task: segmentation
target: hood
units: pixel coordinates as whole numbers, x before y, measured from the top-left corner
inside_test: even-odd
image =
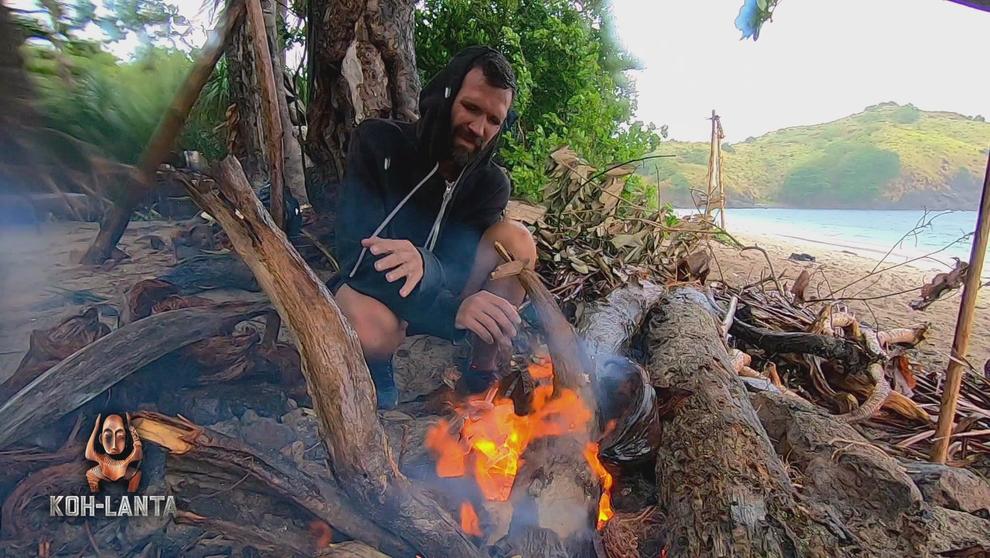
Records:
[[[435,75],[421,91],[419,101],[420,118],[416,124],[416,136],[420,151],[428,162],[434,163],[447,157],[450,153],[451,135],[451,108],[465,76],[476,60],[482,55],[495,50],[485,46],[473,46],[463,50],[453,57],[446,67]],[[501,135],[507,128],[508,123],[514,120],[510,110],[510,115],[500,131],[474,160],[470,166],[475,168],[490,161],[498,146]]]

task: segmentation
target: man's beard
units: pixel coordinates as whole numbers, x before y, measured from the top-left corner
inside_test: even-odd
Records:
[[[462,146],[453,146],[451,154],[451,159],[459,169],[466,168],[474,159],[479,151],[477,150],[473,151],[469,151]]]
[[[484,144],[481,138],[470,138],[465,135],[459,135],[464,140],[474,144],[474,149],[470,150],[456,141],[452,142],[451,151],[451,159],[459,169],[465,168],[482,152]],[[455,134],[455,141],[457,137]]]

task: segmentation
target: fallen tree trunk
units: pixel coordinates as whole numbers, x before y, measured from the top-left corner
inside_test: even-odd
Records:
[[[901,463],[874,445],[846,423],[798,397],[764,392],[751,396],[762,422],[775,443],[778,454],[785,455],[802,480],[806,495],[828,504],[858,540],[863,556],[982,556],[990,549],[990,521],[965,513],[925,503],[918,488]],[[966,552],[975,548],[983,552],[970,554]]]
[[[155,413],[139,412],[134,415],[134,425],[142,439],[164,447],[169,451],[166,467],[169,477],[178,479],[179,483],[172,483],[181,488],[194,477],[204,480],[197,483],[202,488],[223,475],[236,479],[249,478],[279,499],[290,502],[328,524],[336,531],[375,547],[389,555],[408,556],[415,554],[414,550],[403,541],[363,516],[355,509],[338,488],[310,477],[292,468],[281,468],[269,463],[241,442],[182,420]],[[223,491],[224,486],[207,486],[209,492]],[[181,491],[176,494],[181,500]]]
[[[832,556],[844,554],[838,544],[847,542],[840,524],[812,516],[812,511],[797,503],[793,488],[747,396],[744,387],[733,372],[715,314],[705,296],[695,289],[683,288],[670,293],[651,318],[648,334],[649,368],[654,384],[669,385],[693,391],[677,414],[663,426],[655,470],[659,505],[666,519],[672,556]]]
[[[595,302],[585,309],[575,327],[588,352],[594,357],[599,355],[603,357],[617,355],[639,329],[647,314],[660,300],[665,292],[664,288],[653,283],[645,282],[641,284],[630,284],[609,293],[603,300]]]
[[[81,314],[67,318],[54,327],[47,330],[34,330],[31,335],[29,349],[12,375],[0,384],[0,402],[5,401],[22,389],[42,373],[77,351],[110,332],[109,328],[99,320],[99,312],[95,307],[91,307]]]
[[[235,249],[251,270],[294,335],[302,362],[302,369],[321,427],[321,433],[331,459],[331,466],[338,483],[363,511],[378,524],[400,537],[424,556],[476,557],[480,554],[453,518],[432,499],[402,475],[392,457],[376,409],[374,389],[356,334],[346,321],[324,285],[309,268],[273,222],[251,189],[236,159],[228,157],[220,165],[220,181],[215,184],[204,183],[190,187],[190,195],[222,225]]]
[[[100,394],[137,370],[170,352],[200,340],[230,331],[238,322],[256,317],[270,311],[268,303],[225,303],[208,306],[182,309],[154,315],[113,331],[74,353],[39,376],[0,406],[0,449],[51,424]]]

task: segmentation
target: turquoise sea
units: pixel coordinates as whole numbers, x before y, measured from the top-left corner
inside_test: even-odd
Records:
[[[929,212],[904,210],[839,210],[767,208],[763,209],[726,209],[726,228],[729,232],[752,233],[808,242],[821,243],[835,249],[851,251],[866,257],[880,258],[893,246],[895,251],[887,260],[895,263],[937,252],[916,262],[916,266],[927,269],[946,269],[953,264],[952,256],[968,262],[973,236],[959,240],[976,229],[977,211]],[[903,240],[903,235],[924,221],[929,223]],[[682,216],[695,210],[676,210]],[[985,264],[984,275],[989,272]]]

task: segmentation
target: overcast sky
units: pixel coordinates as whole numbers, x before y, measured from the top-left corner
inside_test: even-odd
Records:
[[[687,140],[706,140],[711,133],[707,118],[714,107],[720,115],[727,141],[738,141],[784,127],[830,121],[883,101],[909,102],[925,110],[944,110],[990,117],[990,14],[943,0],[781,0],[771,21],[764,25],[758,41],[742,40],[733,23],[743,0],[614,0],[613,9],[622,41],[643,63],[646,69],[635,74],[639,92],[639,118],[659,124],[668,124],[671,138]]]

